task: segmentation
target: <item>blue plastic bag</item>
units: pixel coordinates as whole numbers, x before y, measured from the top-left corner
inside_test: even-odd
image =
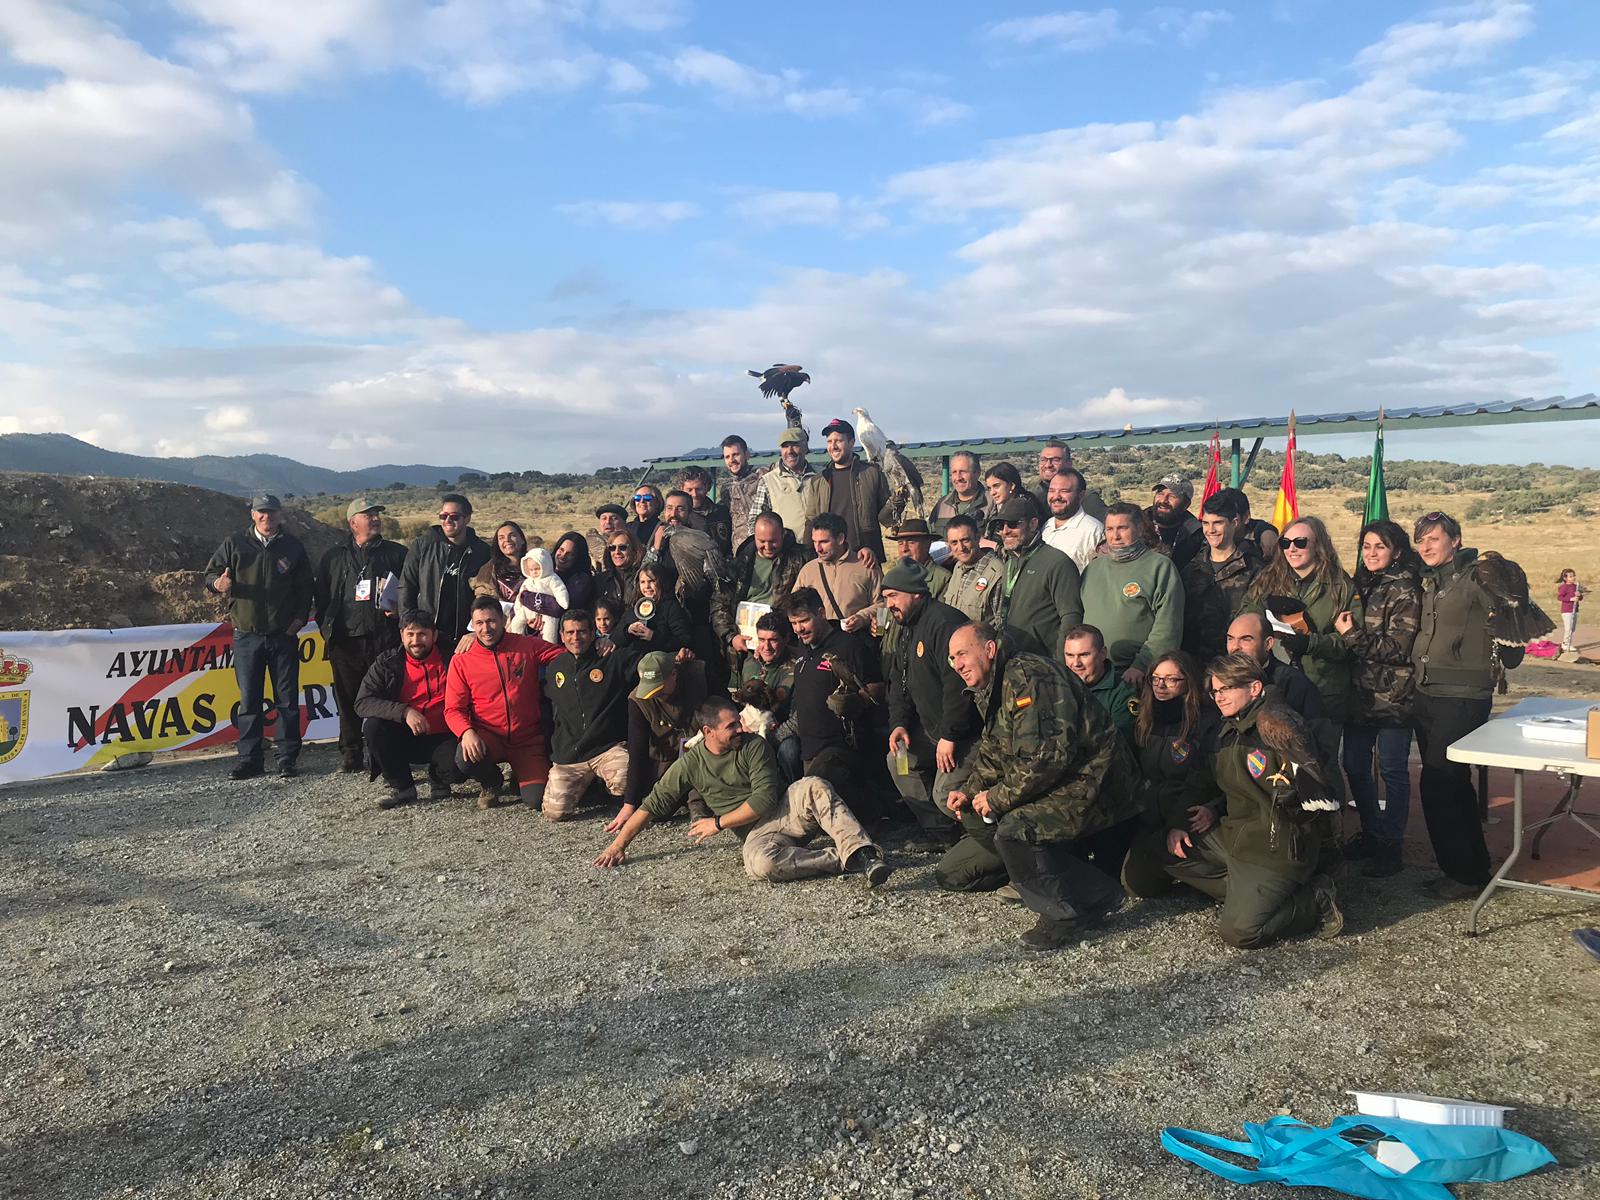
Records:
[[[1234,1183],[1274,1182],[1297,1187],[1322,1187],[1373,1200],[1454,1200],[1445,1183],[1506,1181],[1557,1161],[1543,1145],[1521,1134],[1495,1127],[1428,1124],[1396,1118],[1356,1115],[1337,1118],[1326,1130],[1283,1116],[1274,1117],[1264,1124],[1244,1123],[1245,1141],[1234,1141],[1201,1132],[1172,1127],[1162,1130],[1161,1143],[1169,1152]],[[1377,1160],[1376,1145],[1385,1139],[1400,1142],[1418,1159],[1404,1174]],[[1256,1166],[1244,1167],[1207,1152],[1216,1149],[1253,1160]]]

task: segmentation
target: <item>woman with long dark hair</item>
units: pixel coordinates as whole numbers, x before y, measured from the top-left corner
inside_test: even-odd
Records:
[[[1355,593],[1352,579],[1343,569],[1324,522],[1315,517],[1301,517],[1282,531],[1274,556],[1250,587],[1243,611],[1269,612],[1297,629],[1275,635],[1317,689],[1327,718],[1337,730],[1347,716],[1350,700],[1350,648],[1334,626],[1336,615],[1350,609]]]
[[[1212,828],[1219,817],[1221,797],[1209,765],[1220,717],[1204,695],[1202,675],[1194,660],[1183,651],[1169,651],[1155,658],[1142,682],[1133,736],[1140,769],[1141,826],[1132,843],[1124,869],[1124,883],[1132,894],[1147,898],[1170,890],[1175,881],[1165,867],[1179,860],[1167,851],[1168,836],[1175,831],[1194,837]]]
[[[619,611],[631,608],[638,598],[637,575],[644,556],[643,549],[630,527],[609,535],[605,543],[606,564],[595,576],[596,592],[612,601]]]
[[[556,571],[568,589],[570,609],[591,609],[597,592],[587,539],[576,531],[568,531],[557,541],[553,553]]]
[[[497,527],[492,540],[490,561],[473,576],[472,585],[475,595],[495,597],[505,606],[512,606],[524,584],[521,561],[528,548],[526,534],[518,523],[507,520]]]
[[[1391,520],[1376,520],[1363,526],[1359,539],[1361,562],[1355,577],[1356,603],[1336,616],[1334,626],[1350,651],[1354,702],[1344,730],[1343,766],[1360,818],[1361,832],[1345,846],[1346,858],[1368,860],[1362,874],[1373,878],[1393,875],[1402,869],[1402,843],[1411,801],[1409,759],[1412,737],[1410,722],[1414,677],[1411,657],[1421,618],[1421,565],[1404,530]],[[1383,786],[1382,800],[1373,773],[1374,750]]]

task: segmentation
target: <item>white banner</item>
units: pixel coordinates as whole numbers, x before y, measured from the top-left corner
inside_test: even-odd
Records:
[[[236,741],[239,692],[233,668],[231,625],[224,623],[56,632],[0,632],[0,785],[100,765],[124,754],[150,751],[211,748]],[[337,718],[323,642],[314,624],[300,633],[301,722],[304,740],[337,738]],[[272,738],[277,713],[268,707],[264,736]]]

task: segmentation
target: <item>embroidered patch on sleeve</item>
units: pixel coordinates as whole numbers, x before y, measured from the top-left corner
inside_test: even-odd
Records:
[[[1267,757],[1264,751],[1257,749],[1249,752],[1246,759],[1247,768],[1252,778],[1259,779],[1265,774],[1267,767]]]

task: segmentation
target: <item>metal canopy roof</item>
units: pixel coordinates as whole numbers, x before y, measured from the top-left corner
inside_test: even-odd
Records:
[[[1287,428],[1287,415],[1279,416],[1100,429],[1058,433],[898,443],[900,450],[912,458],[943,457],[967,448],[992,456],[1036,451],[1044,441],[1055,438],[1077,447],[1202,442],[1218,431],[1225,437],[1264,436]],[[1600,398],[1591,393],[1576,398],[1556,397],[1485,403],[1459,403],[1383,410],[1385,426],[1389,431],[1588,419],[1600,419]],[[1379,416],[1379,409],[1360,411],[1296,415],[1296,437],[1371,432]],[[654,467],[717,466],[722,462],[720,448],[705,448],[678,455],[646,459]],[[776,459],[775,449],[750,454],[754,464]]]

